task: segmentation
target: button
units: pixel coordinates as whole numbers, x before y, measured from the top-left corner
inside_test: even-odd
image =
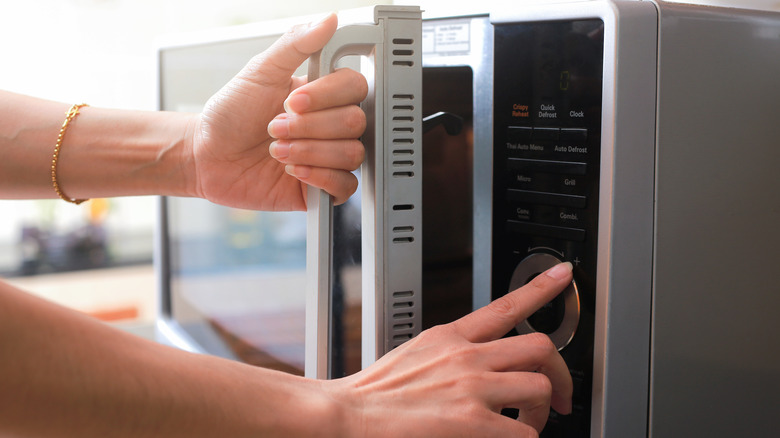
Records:
[[[537,331],[542,331],[548,335],[559,351],[566,347],[572,340],[579,324],[580,314],[580,301],[577,283],[574,279],[559,296],[550,304],[516,326],[519,334],[531,333]],[[534,253],[527,257],[517,265],[511,277],[509,291],[512,291],[526,284],[547,269],[558,264],[560,260],[553,256],[545,253]],[[533,325],[532,321],[544,326],[544,331]]]
[[[591,398],[591,392],[589,386],[583,377],[572,375],[573,389],[573,399],[582,402],[588,402]]]
[[[588,154],[587,137],[587,130],[579,128],[562,128],[560,135],[560,140],[558,144],[555,148],[555,152],[570,154],[575,154],[581,156]]]
[[[525,170],[509,170],[506,175],[506,180],[507,188],[551,192],[563,194],[585,195],[588,188],[588,182],[584,176],[550,173],[543,173]]]
[[[526,153],[531,150],[531,145],[532,127],[513,126],[507,127],[507,138],[506,147],[508,155],[512,156]]]
[[[582,209],[586,207],[587,199],[585,196],[577,195],[567,195],[555,193],[531,191],[527,190],[507,189],[507,200],[512,201],[560,206],[563,207],[578,208]]]
[[[516,205],[508,207],[508,217],[514,219],[522,221],[529,221],[533,220],[533,211],[532,207],[528,206],[520,205]]]
[[[526,221],[543,224],[560,226],[570,228],[586,228],[587,223],[585,211],[554,206],[509,202],[507,209],[507,218],[511,220]]]
[[[587,232],[583,229],[546,225],[526,222],[507,220],[507,231],[515,233],[534,236],[554,238],[568,241],[583,242]]]
[[[523,188],[527,189],[532,187],[536,179],[534,175],[530,173],[521,171],[510,171],[508,174],[508,184],[515,188]]]
[[[530,127],[515,126],[511,126],[507,128],[507,141],[514,143],[528,143],[531,141],[533,129]]]
[[[542,103],[538,106],[538,110],[535,115],[538,120],[553,121],[557,121],[561,118],[558,112],[558,106],[551,102]]]
[[[571,107],[566,115],[569,121],[574,124],[583,124],[587,115],[588,111],[584,108]]]
[[[565,303],[563,295],[558,296],[538,309],[535,313],[528,317],[527,321],[532,328],[536,331],[550,335],[558,329],[563,321],[566,309]]]
[[[508,169],[513,170],[563,174],[576,175],[586,175],[587,164],[580,162],[557,161],[516,158],[508,158],[507,163]]]
[[[581,128],[560,128],[560,142],[565,145],[568,144],[581,145],[585,143],[587,139],[587,129]]]
[[[560,129],[558,128],[537,127],[533,129],[533,133],[532,137],[534,141],[556,141],[559,139]]]

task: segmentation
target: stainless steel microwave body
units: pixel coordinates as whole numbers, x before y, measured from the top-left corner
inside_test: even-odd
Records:
[[[422,140],[422,323],[415,330],[446,322],[517,287],[560,259],[575,264],[575,283],[558,298],[519,326],[512,334],[538,329],[551,335],[569,365],[575,384],[575,412],[567,417],[552,414],[542,437],[613,437],[772,436],[775,432],[773,413],[780,403],[780,344],[778,340],[780,289],[773,277],[780,263],[780,196],[775,188],[780,162],[780,123],[776,123],[780,68],[780,14],[660,2],[596,0],[513,6],[476,15],[426,18],[422,23],[422,115],[443,111],[462,117],[464,132],[452,136],[439,127],[426,132]],[[163,311],[159,325],[164,338],[194,347],[175,314],[181,282],[169,252],[161,251]],[[336,332],[347,352],[333,358],[337,375],[354,371],[350,340],[350,274],[342,276],[344,322]],[[167,74],[179,44],[161,50],[161,108],[172,109],[187,90]],[[169,223],[162,228],[161,249],[170,246],[180,232]],[[162,218],[177,217],[176,199]],[[245,36],[220,40],[246,45]]]
[[[495,29],[492,172],[474,172],[476,176],[493,175],[476,182],[476,192],[493,193],[492,219],[476,226],[492,227],[492,239],[475,242],[475,259],[491,259],[490,280],[474,286],[476,291],[490,286],[494,297],[534,274],[555,257],[574,261],[577,288],[549,306],[535,323],[556,336],[562,353],[572,367],[592,436],[765,436],[774,433],[772,406],[778,407],[780,356],[776,311],[780,306],[780,289],[767,275],[779,266],[780,200],[775,187],[780,156],[780,132],[775,113],[780,73],[780,18],[779,14],[658,2],[594,1],[521,8],[490,16]],[[579,433],[549,431],[549,436],[588,436],[585,427]]]

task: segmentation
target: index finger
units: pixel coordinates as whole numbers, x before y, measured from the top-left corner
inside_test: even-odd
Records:
[[[459,334],[471,342],[487,342],[502,337],[518,324],[561,293],[572,280],[572,264],[567,262],[556,265],[536,277],[532,281],[520,288],[502,297],[495,300],[488,305],[469,314],[451,323]]]

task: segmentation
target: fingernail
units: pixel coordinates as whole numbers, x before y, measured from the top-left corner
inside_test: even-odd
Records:
[[[276,138],[284,138],[289,136],[289,121],[285,114],[280,114],[269,123],[268,128],[268,133],[272,136]]]
[[[291,144],[289,142],[280,140],[271,143],[269,150],[271,156],[276,159],[284,159],[289,157],[290,153]]]
[[[565,262],[557,265],[549,269],[546,273],[546,275],[552,278],[557,279],[562,279],[566,277],[571,273],[573,269],[573,265],[569,262]]]
[[[294,177],[300,179],[304,179],[308,178],[311,174],[311,169],[307,166],[286,165],[285,168],[285,172]]]
[[[285,100],[284,104],[284,108],[286,112],[293,113],[301,113],[305,111],[309,108],[311,101],[310,97],[306,94],[296,94],[289,97]]]

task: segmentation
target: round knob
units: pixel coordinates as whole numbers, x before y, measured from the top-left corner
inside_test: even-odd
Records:
[[[562,293],[552,301],[548,303],[527,319],[516,326],[516,330],[521,334],[540,332],[547,334],[560,351],[570,343],[578,327],[580,314],[580,301],[576,282],[572,281]],[[538,275],[561,262],[558,258],[546,253],[536,253],[528,256],[518,264],[511,278],[509,292],[525,285]]]

